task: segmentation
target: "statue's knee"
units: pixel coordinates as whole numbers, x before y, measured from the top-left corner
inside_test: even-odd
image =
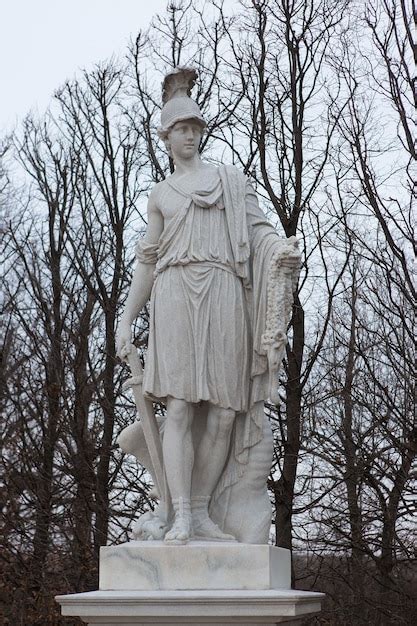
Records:
[[[219,437],[228,438],[230,434],[234,422],[235,416],[235,412],[230,409],[219,408],[216,410],[215,425],[216,435]]]
[[[167,414],[167,419],[178,427],[186,429],[191,425],[191,419],[192,419],[190,407],[186,401],[173,398],[168,399]]]

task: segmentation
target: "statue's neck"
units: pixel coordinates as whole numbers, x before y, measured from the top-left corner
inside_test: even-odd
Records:
[[[201,168],[202,162],[199,154],[195,154],[191,159],[182,159],[179,157],[174,157],[175,175],[177,177],[196,172]]]

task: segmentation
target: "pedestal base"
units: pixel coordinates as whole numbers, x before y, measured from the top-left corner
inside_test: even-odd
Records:
[[[127,624],[138,626],[165,625],[224,626],[233,624],[243,626],[269,626],[285,622],[295,624],[302,618],[320,611],[323,594],[290,590],[290,554],[288,550],[266,545],[199,542],[191,542],[183,546],[175,546],[154,542],[131,542],[112,547],[102,547],[100,554],[100,590],[56,597],[64,616],[78,616],[90,626],[121,626]]]
[[[79,616],[83,621],[92,626],[121,626],[126,624],[138,626],[155,626],[155,624],[201,626],[223,626],[235,624],[242,626],[269,626],[282,623],[297,624],[301,618],[319,612],[324,594],[290,590],[242,591],[185,591],[143,592],[101,591],[60,596],[55,599],[61,606],[63,616]]]

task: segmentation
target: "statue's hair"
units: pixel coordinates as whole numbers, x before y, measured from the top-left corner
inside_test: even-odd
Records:
[[[165,76],[162,86],[162,103],[165,104],[173,98],[178,97],[191,96],[191,91],[197,79],[198,75],[195,69],[188,67],[178,67]]]

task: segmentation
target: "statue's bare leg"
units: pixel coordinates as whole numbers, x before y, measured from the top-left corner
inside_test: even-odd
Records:
[[[210,518],[208,514],[208,507],[210,499],[220,477],[225,465],[229,449],[231,433],[235,417],[235,411],[211,405],[208,411],[206,429],[201,438],[195,458],[193,473],[191,506],[192,507],[194,536],[215,540],[234,540],[233,536],[223,533],[219,528]]]
[[[165,541],[176,543],[186,542],[192,534],[192,521],[190,505],[191,477],[194,460],[194,454],[191,429],[193,417],[193,406],[182,399],[168,398],[167,403],[167,413],[163,441],[163,452],[166,475],[175,514],[174,522],[171,529],[165,536]]]

